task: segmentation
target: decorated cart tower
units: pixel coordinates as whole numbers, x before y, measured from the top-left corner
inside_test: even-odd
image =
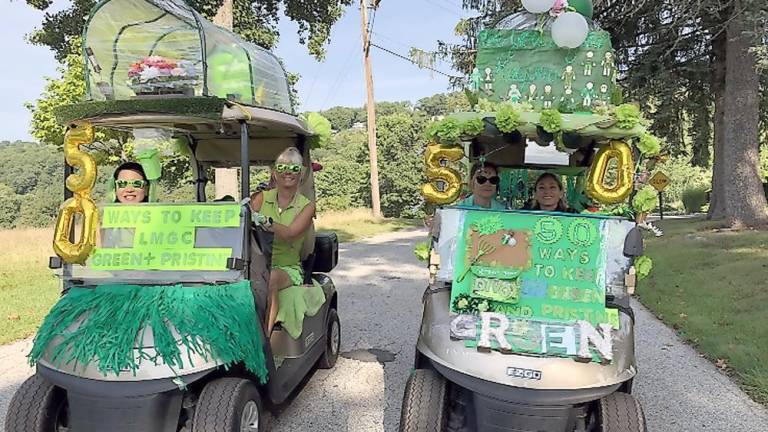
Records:
[[[103,0],[92,9],[83,34],[87,101],[62,108],[57,115],[67,130],[64,147],[67,193],[57,222],[50,265],[63,280],[64,294],[47,316],[36,337],[29,358],[37,367],[35,375],[21,385],[10,405],[5,427],[8,432],[100,431],[151,432],[202,431],[256,431],[265,429],[264,401],[282,404],[316,365],[329,369],[337,360],[340,337],[336,289],[326,273],[335,266],[339,247],[334,233],[309,233],[304,239],[302,261],[305,283],[280,291],[279,326],[269,335],[263,329],[270,272],[272,235],[264,226],[264,218],[254,218],[247,200],[206,202],[207,172],[216,167],[240,167],[240,197],[250,197],[250,166],[272,166],[278,153],[295,145],[305,158],[299,192],[314,199],[309,151],[331,131],[327,120],[311,115],[306,119],[294,116],[285,72],[273,54],[211,24],[181,0]],[[99,166],[87,147],[106,129],[126,133],[148,180],[148,203],[119,204],[113,195],[98,204],[92,194]],[[195,190],[187,203],[157,203],[156,189],[162,176],[160,158],[168,151],[187,156]]]
[[[527,11],[506,17],[478,34],[476,65],[470,83],[475,102],[473,111],[456,113],[431,125],[425,156],[427,182],[421,190],[427,202],[439,206],[432,228],[430,248],[430,284],[424,296],[424,313],[417,348],[415,373],[411,376],[404,397],[401,431],[416,431],[420,422],[447,424],[450,430],[581,431],[645,431],[645,421],[640,406],[630,393],[636,372],[634,349],[634,316],[629,300],[637,281],[650,271],[650,260],[643,256],[642,229],[662,234],[644,220],[655,205],[655,193],[643,185],[644,172],[660,151],[660,141],[648,133],[638,106],[624,102],[616,82],[619,73],[609,34],[590,23],[592,7],[588,0],[523,0]],[[509,210],[491,210],[456,203],[470,183],[468,164],[490,162],[499,167],[498,199]],[[533,186],[539,175],[548,171],[561,180],[571,213],[520,210],[533,198]],[[418,402],[428,394],[432,405]]]

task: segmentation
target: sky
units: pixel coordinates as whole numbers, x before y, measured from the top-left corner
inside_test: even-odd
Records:
[[[361,43],[359,2],[348,8],[332,30],[325,60],[320,64],[309,54],[306,47],[299,44],[296,24],[287,19],[282,19],[279,26],[280,41],[274,53],[283,59],[288,71],[300,74],[298,88],[301,111],[315,111],[337,106],[364,106],[366,97]],[[6,67],[0,68],[0,140],[32,140],[29,131],[30,113],[23,105],[38,98],[45,84],[45,77],[57,77],[57,63],[49,49],[26,43],[25,36],[41,24],[44,14],[28,6],[24,0],[0,0],[0,35]],[[411,46],[434,51],[437,40],[456,41],[453,30],[458,20],[467,14],[460,7],[461,0],[382,0],[373,20],[372,42],[407,57]],[[375,99],[379,101],[412,101],[448,90],[448,77],[421,69],[404,60],[372,47],[371,54]],[[446,64],[438,64],[436,69],[451,74],[458,74]],[[65,7],[68,1],[58,0],[55,5]]]

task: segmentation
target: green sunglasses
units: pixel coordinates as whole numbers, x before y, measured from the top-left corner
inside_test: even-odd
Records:
[[[144,188],[146,183],[145,180],[140,179],[134,180],[121,180],[115,180],[116,187],[120,189],[128,187],[129,185],[136,189],[140,189]]]
[[[275,169],[278,173],[287,173],[289,172],[298,173],[300,172],[302,167],[301,165],[293,164],[276,164]]]

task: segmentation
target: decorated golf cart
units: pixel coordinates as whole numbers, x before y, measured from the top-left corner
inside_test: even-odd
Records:
[[[415,372],[408,379],[403,402],[400,431],[479,431],[622,432],[645,431],[645,419],[638,401],[630,394],[637,371],[634,352],[634,315],[629,301],[638,280],[649,273],[652,263],[643,253],[642,232],[662,233],[644,220],[655,205],[655,193],[643,183],[660,150],[660,141],[646,131],[647,123],[637,106],[623,102],[616,80],[618,72],[608,34],[587,21],[591,14],[590,2],[523,1],[530,11],[512,15],[478,34],[476,67],[470,82],[476,101],[473,111],[453,114],[431,125],[425,156],[427,182],[421,190],[427,201],[438,206],[432,227],[429,248],[430,283],[425,293],[423,316],[416,352]],[[467,165],[486,161],[498,166],[498,196],[508,210],[492,210],[458,203],[470,180]],[[570,212],[533,211],[534,184],[542,173],[551,173],[561,181]]]
[[[182,1],[105,0],[93,8],[82,45],[87,59],[88,101],[63,108],[58,115],[68,130],[65,137],[66,195],[56,226],[50,267],[62,278],[64,294],[40,326],[29,358],[37,373],[21,385],[10,405],[5,425],[7,432],[100,431],[172,432],[183,431],[266,431],[265,407],[283,403],[314,367],[332,368],[341,342],[335,285],[326,274],[337,265],[338,245],[335,234],[308,232],[303,241],[302,260],[304,283],[279,291],[279,323],[270,335],[264,329],[273,235],[250,210],[251,168],[272,166],[278,153],[291,146],[298,148],[305,162],[299,192],[311,199],[315,198],[309,152],[324,137],[306,121],[292,113],[284,70],[271,54],[209,24]],[[149,180],[149,203],[121,204],[112,197],[97,203],[93,196],[99,165],[86,148],[95,140],[95,130],[117,130],[133,136],[130,142]],[[186,156],[196,188],[186,203],[158,203],[155,190],[162,175],[159,158],[169,151]],[[206,199],[207,174],[217,167],[239,167],[242,202]]]

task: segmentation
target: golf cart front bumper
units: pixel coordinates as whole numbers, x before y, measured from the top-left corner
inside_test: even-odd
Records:
[[[132,382],[120,381],[103,381],[80,377],[55,370],[39,363],[36,372],[46,380],[67,391],[68,417],[68,431],[73,432],[171,432],[177,431],[182,405],[183,393],[171,378]],[[185,383],[191,383],[206,375],[211,371],[206,371],[182,377]]]

